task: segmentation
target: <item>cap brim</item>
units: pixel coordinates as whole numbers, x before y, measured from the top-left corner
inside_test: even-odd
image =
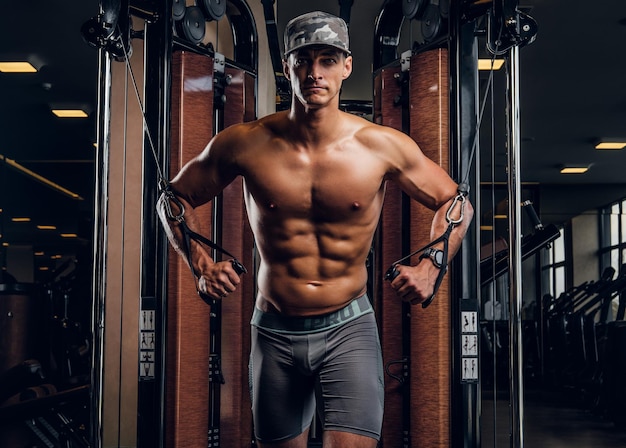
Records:
[[[285,56],[287,56],[295,51],[296,51],[303,48],[313,46],[325,46],[334,48],[348,55],[351,55],[351,51],[339,46],[325,43],[317,42],[313,43],[307,43],[300,45],[297,46],[289,50],[289,52],[285,52]]]

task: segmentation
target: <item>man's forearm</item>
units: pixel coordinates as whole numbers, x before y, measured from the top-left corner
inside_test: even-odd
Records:
[[[185,223],[191,230],[197,232],[199,228],[198,220],[192,207],[182,199],[178,198],[175,202],[164,192],[157,202],[157,212],[168,239],[173,248],[180,254],[187,264],[192,264],[191,268],[196,272],[202,272],[202,265],[207,262],[211,263],[213,261],[207,252],[198,243],[191,239],[186,239],[182,227],[181,221]],[[201,259],[206,261],[200,262]]]
[[[454,210],[449,210],[453,203],[453,199],[441,206],[437,211],[433,219],[430,236],[431,241],[443,236],[450,224],[447,218],[449,216],[456,221],[460,221],[453,228],[448,239],[448,261],[452,259],[459,249],[471,222],[473,217],[473,208],[469,200],[465,199],[465,203],[456,202]],[[443,243],[434,246],[440,249]]]

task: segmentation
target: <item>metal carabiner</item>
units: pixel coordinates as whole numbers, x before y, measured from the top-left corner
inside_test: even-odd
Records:
[[[462,222],[464,218],[464,211],[466,199],[466,195],[459,193],[454,199],[452,203],[446,213],[446,221],[450,224],[456,225]],[[451,218],[451,214],[454,209],[460,201],[460,214],[457,220]]]
[[[176,221],[180,223],[184,221],[185,208],[183,204],[170,189],[165,189],[163,192],[166,197],[165,204],[165,211],[167,215],[168,219]],[[180,211],[179,214],[175,215],[172,210],[171,201],[175,202]]]

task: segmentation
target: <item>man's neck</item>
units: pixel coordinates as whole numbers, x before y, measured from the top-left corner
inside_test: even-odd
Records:
[[[294,126],[294,131],[298,138],[304,142],[315,143],[328,139],[334,139],[333,134],[341,120],[340,119],[341,112],[336,105],[330,104],[320,107],[309,107],[305,105],[292,103],[289,117]],[[294,97],[294,101],[298,102]]]

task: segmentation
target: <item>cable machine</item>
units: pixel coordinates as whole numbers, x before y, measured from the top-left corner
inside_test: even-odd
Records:
[[[96,232],[96,243],[99,247],[94,288],[97,304],[94,319],[96,329],[92,401],[95,412],[92,424],[95,446],[102,444],[102,419],[104,337],[106,257],[107,190],[110,182],[106,167],[109,157],[111,68],[114,61],[126,63],[130,86],[126,101],[138,103],[141,114],[139,126],[143,127],[141,267],[140,300],[138,312],[139,328],[136,441],[138,447],[177,446],[222,446],[222,434],[227,434],[228,446],[250,446],[252,439],[251,418],[245,418],[250,407],[245,377],[249,339],[243,331],[222,338],[221,328],[247,328],[244,322],[251,313],[253,301],[243,301],[242,297],[254,297],[251,275],[228,303],[204,303],[193,288],[193,276],[177,255],[168,252],[168,245],[154,210],[160,187],[188,161],[203,149],[213,135],[227,126],[256,118],[257,32],[252,12],[244,0],[223,2],[207,0],[188,5],[180,1],[131,2],[102,0],[100,14],[83,26],[83,34],[88,41],[102,50],[99,138],[101,142],[98,205],[101,215]],[[238,254],[244,263],[253,266],[254,251],[251,233],[246,224],[241,182],[232,185],[206,209],[200,210],[201,218],[209,225],[202,231],[218,244],[222,243]],[[130,64],[133,48],[141,40],[143,60]],[[217,52],[219,39],[232,51],[230,59]],[[139,32],[132,22],[145,23]]]
[[[188,268],[175,254],[167,255],[167,243],[161,232],[152,206],[157,200],[159,185],[205,146],[211,136],[228,125],[256,118],[257,37],[253,14],[244,0],[181,2],[101,0],[101,14],[84,26],[85,37],[101,50],[101,67],[97,204],[99,219],[95,234],[94,316],[95,340],[92,390],[94,441],[101,441],[103,365],[103,322],[106,306],[106,237],[109,156],[111,63],[129,61],[135,41],[143,40],[143,93],[132,80],[140,108],[143,128],[141,270],[139,317],[139,347],[137,447],[179,446],[205,439],[207,446],[250,446],[253,442],[245,377],[249,339],[247,320],[254,304],[242,298],[254,296],[255,286],[249,275],[237,295],[227,302],[207,305],[198,299]],[[477,71],[479,19],[487,17],[487,47],[493,55],[505,55],[511,68],[509,95],[510,250],[507,257],[510,278],[511,446],[523,446],[520,333],[520,263],[524,250],[519,244],[519,48],[533,41],[536,30],[534,20],[519,11],[515,0],[449,2],[386,0],[377,16],[374,49],[374,121],[405,131],[458,182],[466,181],[472,196],[479,190],[477,135],[481,119]],[[372,296],[379,319],[386,374],[386,406],[382,445],[395,447],[426,446],[480,447],[479,286],[478,231],[469,233],[432,305],[424,311],[398,302],[382,278],[390,263],[429,241],[430,212],[406,199],[399,190],[389,188],[372,258]],[[240,184],[234,184],[206,210],[201,210],[201,219],[209,224],[202,232],[230,248],[245,265],[254,267],[254,244],[246,223]],[[206,38],[206,22],[220,22],[226,16],[233,43],[233,59],[226,59]],[[408,20],[411,34],[407,52],[397,55],[402,26]],[[280,109],[287,95],[285,83],[276,78]],[[221,327],[245,329],[222,339]],[[343,16],[349,17],[351,2],[340,2]],[[134,30],[133,19],[145,23],[142,31]],[[262,1],[267,13],[274,2]],[[481,208],[474,198],[477,217]],[[413,29],[420,39],[413,42]]]
[[[478,135],[484,107],[479,98],[478,63],[478,38],[486,35],[486,46],[491,55],[505,56],[511,69],[507,92],[509,200],[509,240],[512,246],[500,262],[506,263],[509,276],[509,376],[511,447],[523,446],[522,360],[521,349],[521,259],[556,238],[555,229],[543,229],[525,240],[526,246],[522,248],[519,183],[519,48],[534,41],[537,27],[533,19],[519,10],[516,2],[511,0],[450,2],[388,0],[384,2],[377,20],[374,47],[375,121],[403,130],[413,137],[428,156],[440,164],[459,182],[467,178],[472,192],[479,191]],[[384,443],[389,446],[480,446],[481,416],[480,381],[480,307],[479,286],[482,272],[478,272],[478,232],[467,234],[460,252],[454,260],[448,281],[449,285],[440,292],[436,311],[416,312],[405,307],[392,310],[390,292],[381,287],[381,335],[387,374],[398,382],[390,381],[386,391],[386,425],[383,431]],[[419,235],[419,217],[424,211],[407,207],[406,200],[400,192],[389,189],[386,201],[380,238],[380,264],[385,267],[399,250],[404,254],[428,241],[428,235]],[[410,39],[408,51],[398,54],[404,20],[409,20]],[[430,381],[433,375],[445,378],[439,385]],[[474,199],[476,216],[480,216],[480,204]],[[392,366],[401,366],[400,374],[390,372]],[[424,92],[439,91],[434,99]],[[432,358],[441,361],[434,369]],[[432,116],[418,115],[427,110]]]

